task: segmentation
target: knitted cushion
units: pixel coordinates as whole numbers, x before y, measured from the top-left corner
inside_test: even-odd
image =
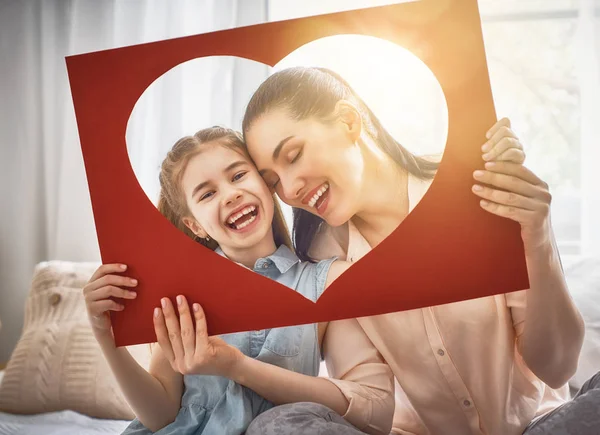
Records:
[[[72,410],[92,417],[114,419],[133,419],[134,415],[124,398],[95,338],[89,324],[82,289],[98,266],[94,263],[79,263],[52,261],[36,265],[31,289],[26,302],[23,332],[7,366],[0,388],[0,410],[11,413],[30,414],[63,410]],[[148,368],[150,358],[149,345],[128,347],[132,355],[144,368]]]

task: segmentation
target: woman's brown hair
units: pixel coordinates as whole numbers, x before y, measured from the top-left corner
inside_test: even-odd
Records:
[[[265,80],[253,95],[247,107],[243,121],[242,131],[246,136],[254,121],[271,109],[285,109],[296,121],[313,117],[325,121],[330,120],[334,112],[336,104],[341,100],[349,101],[355,105],[361,116],[365,132],[375,143],[401,167],[411,174],[421,179],[433,179],[439,164],[413,154],[392,137],[376,116],[345,79],[338,74],[326,68],[304,67],[292,67],[275,73]],[[313,261],[308,253],[315,235],[323,222],[321,218],[303,209],[293,208],[293,235],[295,252],[302,261]]]

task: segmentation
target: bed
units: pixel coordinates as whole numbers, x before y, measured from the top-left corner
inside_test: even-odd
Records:
[[[85,435],[108,434],[120,434],[129,423],[127,420],[118,420],[96,419],[68,410],[32,415],[17,415],[0,412],[0,435],[16,434],[23,435]],[[4,370],[0,370],[0,384],[4,375]]]

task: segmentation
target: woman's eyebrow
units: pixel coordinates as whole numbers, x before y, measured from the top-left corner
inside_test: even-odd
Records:
[[[282,148],[290,139],[294,138],[293,134],[292,136],[287,137],[280,141],[276,148],[274,149],[272,157],[273,162],[274,162],[278,159]]]
[[[287,142],[295,137],[295,136],[292,135],[285,138],[280,141],[274,150],[272,156],[272,161],[275,163],[279,156],[283,147]],[[258,171],[261,176],[264,176],[264,173],[268,170],[266,169],[262,169]]]

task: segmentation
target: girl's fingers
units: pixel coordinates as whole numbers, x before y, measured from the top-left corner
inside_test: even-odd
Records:
[[[117,264],[103,264],[95,271],[90,279],[90,283],[96,280],[105,275],[112,273],[116,273],[123,272],[127,269],[127,265]]]
[[[93,316],[98,316],[107,311],[122,311],[124,308],[124,306],[112,300],[102,300],[93,302],[89,306],[89,313]]]
[[[208,346],[209,340],[207,332],[207,326],[205,314],[200,304],[195,303],[193,306],[195,320],[196,322],[196,349],[204,349]]]
[[[492,146],[490,150],[483,154],[482,158],[487,161],[491,161],[496,159],[507,150],[512,149],[522,150],[523,146],[522,145],[517,138],[510,136],[503,136]]]
[[[479,185],[475,185],[473,188],[473,192],[483,199],[493,203],[507,206],[519,209],[533,211],[538,209],[538,204],[539,202],[534,199],[511,192],[502,191],[493,189]]]
[[[137,297],[137,293],[133,291],[127,290],[114,286],[109,285],[96,290],[92,291],[85,296],[86,300],[91,302],[106,299],[110,297],[115,297],[127,299],[134,299]]]
[[[88,293],[98,289],[102,287],[110,285],[124,287],[135,287],[139,283],[135,279],[123,276],[113,275],[105,275],[92,282],[89,282],[84,288],[84,293]]]
[[[162,298],[161,300],[163,315],[168,332],[168,336],[172,347],[175,359],[182,362],[184,361],[184,351],[181,337],[180,324],[170,299],[166,298]]]
[[[479,183],[488,185],[494,188],[497,188],[505,190],[511,193],[531,198],[538,197],[540,189],[534,185],[514,175],[509,175],[502,173],[497,173],[485,170],[478,170],[473,173],[474,179]]]
[[[186,357],[192,357],[195,352],[195,335],[193,323],[187,299],[184,296],[180,295],[176,298],[177,301],[179,316],[181,336],[184,352]]]
[[[175,363],[175,356],[163,314],[163,311],[159,308],[155,308],[153,315],[154,328],[156,334],[157,340],[165,356],[170,363],[174,369],[177,369]]]

